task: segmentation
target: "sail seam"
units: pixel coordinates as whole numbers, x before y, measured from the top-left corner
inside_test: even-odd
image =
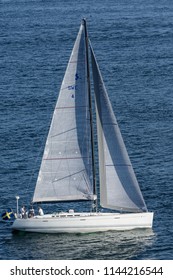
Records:
[[[69,175],[58,179],[54,179],[52,182],[52,183],[60,181],[73,176],[80,173],[85,171],[85,169],[84,169],[82,170],[81,170],[75,173],[71,174],[69,174]]]
[[[50,138],[58,137],[59,136],[72,131],[77,129],[75,128],[77,127],[74,127],[70,129],[57,134],[50,136]],[[65,142],[66,142],[66,141],[65,140]]]
[[[82,63],[81,62],[85,63],[85,61],[83,60],[79,60],[77,61],[70,61],[69,64],[72,63],[80,63],[78,62]]]
[[[65,109],[78,108],[88,108],[88,106],[68,106],[66,107],[57,107],[55,108],[56,110],[61,109]]]
[[[91,157],[67,157],[69,158],[65,157],[67,158],[45,158],[42,160],[65,160],[69,159],[71,160],[74,159],[72,160],[77,159],[81,159],[85,158],[89,159]]]

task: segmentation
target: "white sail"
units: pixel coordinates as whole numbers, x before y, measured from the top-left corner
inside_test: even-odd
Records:
[[[86,64],[86,55],[84,29],[83,25],[81,25],[66,71],[61,87],[58,100],[54,112],[43,156],[38,178],[33,199],[33,202],[69,201],[78,200],[90,200],[94,199],[92,181],[92,171],[90,133],[90,121],[88,104]]]
[[[100,189],[100,203],[102,207],[118,210],[130,211],[134,212],[147,211],[147,209],[135,175],[118,126],[117,121],[113,112],[111,104],[107,93],[104,84],[93,50],[91,46],[91,54],[93,73],[95,97],[97,125],[99,156]]]

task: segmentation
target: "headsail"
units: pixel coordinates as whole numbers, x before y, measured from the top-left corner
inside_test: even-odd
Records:
[[[60,90],[59,96],[54,113],[47,140],[37,182],[33,199],[33,202],[37,202],[41,201],[46,202],[59,201],[90,200],[94,199],[92,181],[92,170],[90,124],[90,120],[87,89],[86,58],[84,27],[85,26],[81,25],[76,41],[73,48],[72,52]]]
[[[113,112],[111,104],[107,93],[104,84],[93,50],[91,46],[91,56],[93,72],[95,99],[96,108],[97,126],[99,157],[100,188],[100,200],[101,206],[111,209],[129,211],[135,212],[142,211],[147,211],[147,209],[135,175],[118,126],[117,121]]]

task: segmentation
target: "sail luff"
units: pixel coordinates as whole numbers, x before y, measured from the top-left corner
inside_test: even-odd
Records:
[[[115,210],[120,210],[134,212],[148,211],[147,209],[134,172],[122,137],[110,102],[102,77],[92,48],[91,46],[91,56],[93,73],[95,97],[98,141],[99,157],[100,191],[100,202],[103,207]]]

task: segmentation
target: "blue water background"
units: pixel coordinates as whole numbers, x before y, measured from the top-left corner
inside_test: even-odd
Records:
[[[133,0],[129,1],[107,0],[88,1],[26,0],[0,0],[0,191],[0,209],[1,213],[9,207],[16,208],[15,196],[20,195],[20,204],[29,202],[32,197],[46,137],[60,86],[75,38],[82,18],[86,16],[90,36],[116,116],[148,208],[155,213],[153,230],[138,230],[118,233],[114,232],[81,235],[69,234],[50,235],[44,234],[12,234],[9,223],[0,222],[0,259],[173,259],[173,128],[173,2],[169,0]]]

